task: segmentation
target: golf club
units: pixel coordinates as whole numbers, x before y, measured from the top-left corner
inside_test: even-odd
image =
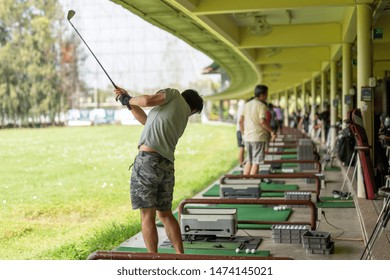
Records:
[[[118,88],[114,82],[112,80],[100,62],[88,45],[85,41],[81,35],[72,23],[71,20],[74,16],[76,12],[73,10],[69,10],[67,15],[67,19],[73,28],[76,32],[87,47],[94,57],[107,76],[108,78],[111,82],[114,87],[115,88],[117,89]]]

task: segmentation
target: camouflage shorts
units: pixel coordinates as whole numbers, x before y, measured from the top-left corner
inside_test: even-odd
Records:
[[[155,208],[159,211],[163,211],[170,210],[172,206],[173,193],[173,189],[175,181],[174,172],[174,164],[157,153],[140,151],[135,159],[132,172],[130,186],[130,192],[133,209],[146,208]]]

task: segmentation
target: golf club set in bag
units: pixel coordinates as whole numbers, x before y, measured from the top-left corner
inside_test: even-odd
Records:
[[[88,45],[81,35],[72,23],[71,20],[74,16],[76,12],[73,10],[69,10],[67,15],[67,19],[73,28],[87,47],[88,49],[96,60],[106,75],[116,90],[117,89],[119,88],[113,81],[100,62]],[[129,103],[129,102],[132,97],[126,93],[127,94],[122,94],[116,97],[116,101],[118,101],[119,100],[123,106],[126,106],[130,111],[132,108]]]

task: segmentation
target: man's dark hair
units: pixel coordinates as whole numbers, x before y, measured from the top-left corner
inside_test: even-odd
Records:
[[[189,105],[191,109],[191,111],[194,110],[199,113],[202,111],[203,107],[203,100],[196,90],[190,89],[188,89],[184,91],[183,90],[182,95],[186,101]]]
[[[258,85],[255,87],[254,94],[257,98],[262,94],[264,94],[268,93],[268,87],[264,85]]]

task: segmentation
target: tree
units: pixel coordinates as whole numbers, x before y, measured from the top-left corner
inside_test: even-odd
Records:
[[[74,61],[63,61],[63,44],[70,44],[70,39],[63,39],[65,17],[57,0],[1,0],[0,5],[0,102],[1,126],[4,126],[6,121],[11,122],[15,125],[28,125],[42,122],[42,117],[49,118],[52,124],[55,120],[55,116],[67,108],[70,97],[74,92],[74,88],[68,86],[68,79],[70,75],[73,80],[72,84],[77,87],[80,83],[78,75],[78,71],[74,71],[78,66],[77,44],[73,50]]]

